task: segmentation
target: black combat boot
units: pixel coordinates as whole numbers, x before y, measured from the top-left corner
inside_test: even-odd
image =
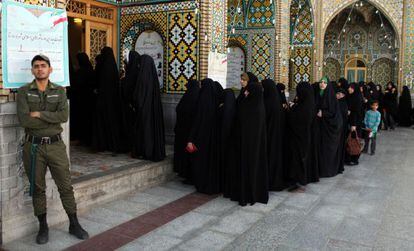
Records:
[[[78,221],[76,213],[72,214],[68,214],[69,219],[70,223],[69,229],[69,233],[75,236],[79,239],[84,240],[89,238],[89,234],[81,227]]]
[[[39,244],[44,244],[48,242],[48,227],[46,213],[38,216],[39,224],[39,229],[38,233],[36,237],[36,243]]]

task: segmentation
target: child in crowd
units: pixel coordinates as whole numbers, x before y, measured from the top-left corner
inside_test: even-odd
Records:
[[[371,109],[367,111],[366,110],[364,122],[366,129],[368,133],[367,137],[365,137],[365,143],[363,151],[363,153],[368,153],[369,142],[370,143],[371,141],[371,155],[375,155],[376,145],[376,136],[381,120],[381,115],[379,111],[378,110],[379,102],[377,101],[372,101],[371,104]]]

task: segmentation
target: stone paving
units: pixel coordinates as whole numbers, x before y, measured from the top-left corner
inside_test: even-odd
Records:
[[[377,156],[362,155],[359,167],[346,167],[344,174],[333,178],[323,179],[318,183],[308,185],[306,193],[271,192],[268,205],[258,204],[241,208],[235,203],[221,197],[216,198],[119,248],[118,250],[259,250],[414,250],[414,129],[399,129],[392,132],[382,132],[378,137]],[[79,219],[91,235],[95,235],[153,210],[194,192],[194,188],[182,184],[178,181],[174,181],[134,194],[102,206],[82,215]],[[35,234],[3,246],[8,250],[61,250],[80,242],[67,234],[68,223],[50,228],[50,242],[42,247],[34,244]]]

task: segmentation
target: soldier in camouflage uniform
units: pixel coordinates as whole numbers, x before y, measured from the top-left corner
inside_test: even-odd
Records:
[[[76,206],[69,168],[69,161],[66,151],[66,147],[62,139],[61,134],[63,130],[61,124],[67,122],[68,118],[68,106],[65,89],[49,81],[49,76],[52,71],[49,59],[43,55],[37,55],[32,60],[32,73],[35,77],[34,81],[22,87],[18,91],[17,104],[17,112],[20,123],[25,130],[25,140],[23,148],[23,161],[26,173],[30,182],[30,194],[32,197],[35,217],[37,215],[39,222],[39,231],[36,238],[37,244],[43,244],[48,242],[48,227],[46,217],[46,188],[45,175],[48,166],[53,179],[58,188],[63,206],[69,218],[70,224],[69,229],[69,233],[80,239],[88,239],[88,234],[79,224],[76,213]]]

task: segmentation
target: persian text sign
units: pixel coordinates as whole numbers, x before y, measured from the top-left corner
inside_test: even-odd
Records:
[[[208,65],[208,78],[210,78],[213,80],[219,82],[225,89],[227,86],[227,54],[218,53],[214,52],[209,52]]]
[[[66,12],[62,10],[38,6],[29,5],[10,1],[3,1],[2,12],[2,54],[3,88],[17,88],[32,81],[33,77],[31,73],[31,59],[37,54],[42,54],[49,57],[53,71],[50,77],[51,82],[64,86],[69,86],[68,53],[67,18]]]

